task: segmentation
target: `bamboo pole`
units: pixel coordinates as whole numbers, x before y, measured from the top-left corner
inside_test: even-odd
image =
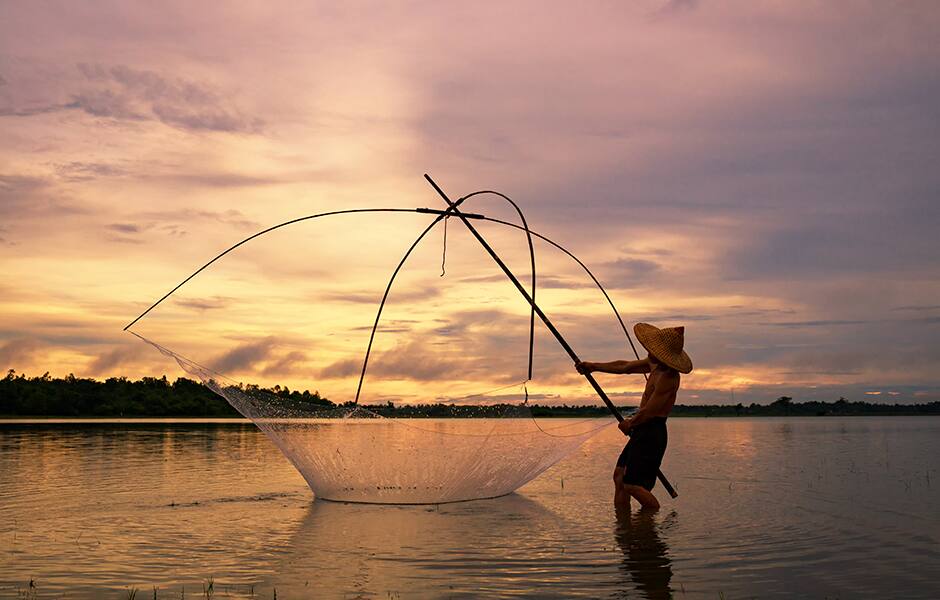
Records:
[[[548,317],[538,306],[509,268],[505,264],[479,232],[473,226],[465,216],[428,174],[423,175],[429,183],[445,201],[455,216],[459,217],[470,232],[479,242],[515,286],[573,361],[579,363],[580,359]],[[590,373],[582,373],[619,423],[624,420],[622,415]],[[663,486],[672,498],[676,498],[678,494],[660,470],[656,475]]]

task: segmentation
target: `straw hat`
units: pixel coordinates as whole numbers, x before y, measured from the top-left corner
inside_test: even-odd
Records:
[[[690,373],[693,367],[691,359],[683,349],[684,341],[684,327],[674,327],[661,329],[646,323],[637,323],[634,327],[635,335],[644,348],[660,362],[684,374]]]

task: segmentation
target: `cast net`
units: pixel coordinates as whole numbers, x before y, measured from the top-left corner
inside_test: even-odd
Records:
[[[239,412],[258,426],[296,467],[317,497],[337,501],[406,504],[432,504],[498,497],[513,492],[577,449],[582,443],[612,423],[609,419],[534,419],[529,407],[522,404],[446,405],[439,418],[388,418],[359,405],[323,406],[245,386],[138,335],[230,403]]]
[[[184,281],[188,290],[148,318],[145,332],[131,331],[225,400],[262,430],[294,465],[318,498],[338,501],[407,504],[442,503],[495,497],[511,493],[575,451],[584,441],[616,422],[604,411],[572,413],[573,418],[535,418],[528,391],[535,403],[597,402],[554,339],[541,329],[534,336],[540,357],[533,375],[529,307],[489,261],[481,263],[478,242],[452,229],[447,256],[447,277],[443,277],[440,244],[418,246],[396,282],[380,324],[375,311],[391,267],[402,251],[401,223],[383,222],[370,228],[317,227],[315,234],[299,226],[252,242],[252,253],[227,253],[261,234],[257,234],[230,248]],[[586,314],[590,326],[578,327],[578,313],[569,317],[569,336],[591,329],[590,318],[577,294],[585,275],[552,265],[554,287],[541,297],[542,307],[573,306]],[[527,274],[530,257],[516,229],[493,225],[485,234],[515,271]],[[295,389],[314,389],[325,394],[274,393],[243,381],[273,380],[290,379]],[[368,341],[373,357],[364,388],[362,351]],[[415,232],[428,223],[427,215],[412,215]],[[528,343],[530,360],[526,375],[523,349]],[[595,343],[592,352],[610,352]]]

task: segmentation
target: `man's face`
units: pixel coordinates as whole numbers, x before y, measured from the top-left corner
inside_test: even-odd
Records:
[[[647,358],[650,364],[651,368],[655,368],[659,363],[657,359],[650,353],[649,353]]]

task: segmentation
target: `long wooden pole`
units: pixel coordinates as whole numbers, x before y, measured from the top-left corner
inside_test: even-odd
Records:
[[[459,217],[470,232],[479,242],[515,286],[573,361],[579,363],[580,359],[548,317],[538,306],[512,272],[499,257],[488,243],[463,214],[428,174],[423,175],[429,183],[446,202],[455,216]],[[583,375],[619,423],[624,420],[622,415],[590,373],[585,372]],[[659,480],[671,497],[676,498],[678,494],[660,470],[657,474]]]

